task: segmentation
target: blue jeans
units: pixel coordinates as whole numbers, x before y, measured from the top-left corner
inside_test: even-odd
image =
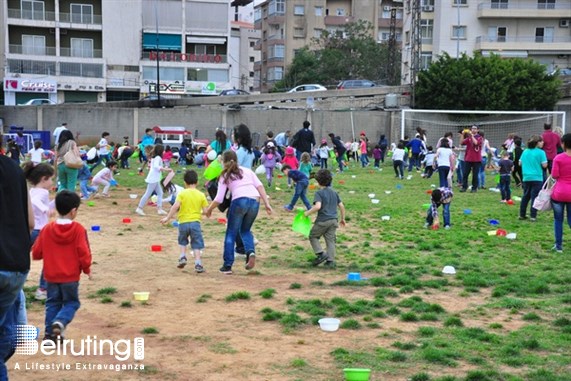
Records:
[[[456,172],[457,180],[458,184],[462,184],[463,180],[463,173],[464,161],[459,159],[456,168]]]
[[[440,205],[444,206],[443,207],[443,210],[444,226],[450,226],[450,203],[445,203]],[[431,212],[431,208],[429,208],[427,212],[426,222],[430,225],[434,224],[433,223],[433,217]]]
[[[419,157],[420,153],[412,153],[409,159],[408,166],[408,172],[411,172],[413,167],[413,166],[418,170],[420,167],[420,162]]]
[[[97,190],[98,189],[89,185],[89,180],[87,179],[84,180],[80,180],[80,185],[81,193],[82,197],[87,198],[89,197],[90,193],[96,192]]]
[[[478,182],[479,188],[481,188],[485,187],[485,169],[487,162],[487,157],[482,157],[482,160],[478,175]]]
[[[289,205],[289,208],[293,210],[298,199],[301,198],[302,201],[308,210],[311,209],[311,204],[308,199],[306,195],[307,189],[309,184],[309,180],[300,180],[302,181],[298,181],[295,185],[295,189],[293,197]]]
[[[394,160],[393,162],[393,166],[396,176],[402,179],[404,176],[404,162],[401,160]]]
[[[502,200],[506,200],[506,201],[511,199],[511,192],[510,187],[511,179],[510,174],[506,174],[504,175],[500,175],[500,185],[499,185],[501,193]]]
[[[321,158],[320,161],[320,167],[321,169],[325,169],[329,168],[327,166],[327,160],[329,159],[325,158]]]
[[[47,290],[47,283],[44,277],[43,269],[43,265],[42,268],[39,280],[39,288],[43,290]],[[33,229],[31,233],[31,245],[33,246],[38,236],[39,236],[40,230],[36,229]]]
[[[448,188],[448,176],[450,171],[450,167],[446,166],[440,166],[438,167],[439,179],[439,187],[444,187]]]
[[[105,165],[110,159],[110,154],[106,154],[104,155],[99,155],[98,158],[97,162],[90,167],[90,171],[92,171],[100,164],[104,161],[105,161]]]
[[[56,321],[62,322],[65,328],[72,320],[76,312],[80,307],[79,295],[78,292],[79,282],[57,283],[48,282],[47,293],[47,298],[45,306],[45,316],[46,334],[52,334],[51,325]]]
[[[533,203],[538,194],[542,187],[543,183],[542,181],[523,181],[523,191],[524,191],[521,202],[520,207],[520,217],[525,217],[528,204],[531,203],[530,218],[536,218],[537,214],[537,210],[533,207]]]
[[[368,163],[368,158],[367,154],[362,154],[360,155],[360,159],[362,166],[362,167],[366,167]]]
[[[178,243],[181,246],[188,246],[190,237],[190,241],[191,249],[196,250],[200,250],[204,249],[204,243],[201,229],[201,225],[199,221],[192,221],[179,224],[179,228]]]
[[[554,215],[554,227],[555,245],[557,249],[562,250],[563,225],[564,215],[564,211],[566,208],[567,218],[567,223],[571,229],[571,203],[559,202],[551,200],[551,204],[553,209]]]
[[[339,171],[342,172],[343,172],[343,155],[338,155],[336,159],[339,167]]]
[[[244,251],[248,254],[255,253],[254,241],[251,229],[257,216],[260,203],[255,199],[244,197],[232,200],[228,213],[227,227],[225,236],[223,260],[226,267],[232,267],[234,260],[234,250],[237,236],[240,237],[244,244]]]
[[[68,190],[74,193],[76,185],[78,173],[78,169],[70,168],[66,167],[64,163],[58,164],[58,181],[59,183],[58,192],[62,190]]]

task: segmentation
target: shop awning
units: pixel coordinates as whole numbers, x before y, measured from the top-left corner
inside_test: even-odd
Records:
[[[159,33],[158,35],[155,33],[143,33],[143,50],[157,50],[157,36],[158,38],[158,50],[165,51],[182,51],[182,40],[181,35],[175,34],[163,34]]]

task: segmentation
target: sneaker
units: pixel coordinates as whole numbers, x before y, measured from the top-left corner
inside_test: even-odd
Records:
[[[429,223],[425,222],[423,226],[425,227],[423,228],[427,228],[431,225]]]
[[[312,263],[313,266],[317,266],[322,263],[328,259],[328,255],[324,253],[322,253],[313,260]]]
[[[167,212],[162,209],[158,209],[157,213],[160,215],[167,215]]]
[[[329,261],[329,260],[325,262],[323,266],[326,268],[333,269],[337,268],[336,267],[336,263],[333,261]]]
[[[535,222],[538,220],[535,218],[530,218],[530,222]]]
[[[63,338],[63,333],[65,329],[65,327],[63,323],[59,321],[54,321],[51,326],[52,333],[52,337],[55,338]]]
[[[246,255],[246,263],[245,268],[246,270],[250,270],[254,268],[255,267],[256,255],[253,253]]]
[[[288,206],[290,205],[286,205],[282,208],[285,208],[283,209],[290,212],[292,211],[292,207]]]
[[[556,252],[558,253],[562,253],[562,251],[563,253],[562,248],[559,248],[555,245],[554,245],[551,250]]]
[[[43,339],[41,340],[44,341],[50,341],[54,343],[55,343],[55,340],[53,336],[49,334],[46,333]]]
[[[34,298],[37,300],[46,300],[47,298],[47,290],[45,289],[38,288],[35,293]]]
[[[519,216],[518,219],[521,220],[525,220],[528,218],[525,216]]]
[[[506,203],[508,201],[506,200],[501,200],[500,202],[502,203]]]
[[[218,270],[222,273],[227,275],[231,275],[232,274],[232,270],[231,266],[223,266]]]
[[[444,229],[447,230],[451,229],[450,228],[450,225],[445,225]]]
[[[198,273],[203,273],[205,270],[203,266],[199,264],[196,264],[195,267],[195,271]]]
[[[177,268],[181,269],[185,267],[187,263],[187,259],[184,255],[184,257],[179,258]]]
[[[141,208],[137,208],[135,212],[140,215],[143,216],[145,216],[146,215],[142,209]]]

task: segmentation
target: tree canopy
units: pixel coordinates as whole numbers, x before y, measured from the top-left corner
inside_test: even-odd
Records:
[[[305,47],[297,52],[292,62],[288,67],[282,81],[277,82],[273,88],[280,89],[290,88],[305,83],[316,83],[334,85],[341,80],[350,79],[368,79],[375,82],[387,83],[388,45],[384,43],[380,44],[373,38],[372,32],[373,28],[371,22],[360,20],[355,22],[347,24],[343,32],[333,32],[323,31],[320,37],[312,39],[312,45]],[[393,64],[400,68],[400,52],[398,52],[399,61]]]
[[[426,70],[419,73],[415,91],[415,108],[430,109],[477,110],[510,110],[517,111],[552,110],[561,96],[560,91],[560,82],[557,77],[548,75],[543,65],[531,60],[519,59],[504,59],[497,55],[485,57],[478,53],[471,57],[464,54],[458,59],[451,57],[446,53]]]

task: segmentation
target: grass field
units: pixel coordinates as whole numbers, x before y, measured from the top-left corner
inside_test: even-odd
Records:
[[[333,186],[339,193],[347,209],[347,227],[337,231],[337,269],[314,268],[309,264],[313,256],[308,240],[290,231],[293,216],[282,209],[292,195],[282,177],[268,190],[275,215],[269,220],[262,210],[253,230],[264,248],[256,269],[257,275],[273,274],[291,280],[286,290],[270,284],[256,290],[230,289],[224,291],[224,303],[256,303],[257,324],[272,329],[276,337],[302,335],[310,329],[314,330],[321,316],[338,317],[342,321],[340,331],[348,338],[360,338],[359,342],[331,348],[328,355],[335,371],[322,369],[310,356],[301,354],[280,367],[281,380],[342,380],[342,368],[371,368],[373,380],[452,381],[571,381],[571,231],[564,229],[564,254],[553,253],[553,215],[549,212],[540,214],[536,223],[518,220],[519,201],[512,205],[500,204],[500,194],[481,189],[477,194],[455,192],[451,208],[452,229],[431,230],[423,228],[426,211],[423,205],[430,202],[429,192],[438,181],[437,175],[431,179],[423,179],[415,171],[411,180],[396,180],[389,162],[381,170],[353,167],[345,173],[335,175]],[[116,178],[122,190],[142,194],[144,183],[134,169],[122,171]],[[518,234],[514,241],[487,233],[498,228]],[[236,350],[219,342],[212,351],[234,357]],[[198,305],[212,303],[212,294],[204,293],[189,303]],[[352,282],[345,280],[348,272],[360,272],[366,280]],[[442,275],[442,267],[455,266],[456,275]],[[223,241],[223,236],[220,228],[209,240]],[[182,185],[182,168],[177,168],[175,182]],[[298,281],[304,274],[312,278],[309,284]],[[263,376],[237,379],[270,380],[274,378]],[[381,201],[377,204],[371,204],[370,193]],[[493,186],[493,176],[489,173],[486,185]],[[499,220],[499,226],[490,226],[489,219]],[[147,327],[149,333],[158,333],[156,327]],[[112,302],[113,292],[107,290],[106,295]],[[322,297],[324,289],[334,296]],[[521,196],[521,190],[514,189],[514,196]],[[218,269],[210,266],[210,275]],[[131,307],[130,301],[120,307]],[[217,251],[211,256],[222,257]],[[257,278],[248,278],[250,284]]]

